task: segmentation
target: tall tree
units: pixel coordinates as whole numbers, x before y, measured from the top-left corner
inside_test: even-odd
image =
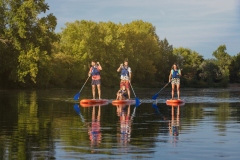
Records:
[[[188,84],[192,82],[194,83],[195,82],[197,78],[197,74],[200,69],[199,67],[203,61],[203,56],[196,52],[191,50],[191,49],[181,47],[179,48],[174,48],[173,52],[177,57],[177,62],[180,67],[181,68],[183,69],[182,74],[184,79],[187,80]]]
[[[27,0],[29,1],[21,0],[1,0],[1,2],[5,7],[3,8],[4,22],[2,25],[4,36],[9,42],[9,46],[13,48],[11,52],[13,52],[12,61],[15,67],[8,73],[14,81],[28,82],[32,82],[36,83],[39,67],[49,59],[48,57],[51,52],[51,43],[56,40],[56,36],[54,32],[56,24],[56,17],[51,14],[41,17],[40,14],[44,14],[49,8],[49,7],[44,0]],[[9,56],[4,55],[5,58]]]
[[[240,60],[240,53],[236,54],[238,55],[232,57],[232,61],[229,68],[230,80],[231,83],[240,83],[240,62],[239,64]]]
[[[125,58],[129,59],[133,74],[133,81],[138,83],[147,85],[152,83],[154,80],[154,75],[156,71],[156,67],[154,65],[154,56],[157,54],[158,50],[158,38],[155,32],[155,28],[151,23],[140,21],[142,20],[138,20],[124,25],[125,30],[124,34],[125,36],[124,41],[125,39],[125,45],[122,52],[125,54]]]
[[[141,21],[134,21],[128,24],[115,24],[111,22],[101,22],[97,23],[92,21],[87,21],[83,20],[81,21],[76,21],[73,23],[67,23],[66,28],[62,31],[59,46],[61,46],[61,51],[65,54],[72,55],[78,63],[77,67],[79,68],[78,73],[74,73],[79,76],[76,80],[84,81],[86,79],[87,73],[89,69],[89,65],[91,60],[96,60],[102,63],[103,70],[101,72],[103,85],[112,86],[116,86],[119,82],[119,75],[116,71],[120,63],[122,63],[125,59],[129,59],[129,64],[132,69],[133,75],[133,83],[142,82],[151,82],[154,78],[154,74],[157,70],[153,64],[153,56],[158,50],[157,38],[155,32],[155,28],[149,23]]]
[[[176,57],[173,53],[173,46],[169,44],[169,43],[166,38],[162,40],[158,40],[158,52],[155,53],[157,54],[152,57],[154,60],[154,65],[155,65],[157,70],[155,75],[155,79],[157,82],[164,83],[167,81],[168,81],[169,72],[173,63],[176,61]]]
[[[216,58],[216,62],[215,60],[217,66],[218,66],[223,77],[223,83],[228,83],[229,79],[229,68],[231,61],[231,57],[226,51],[227,49],[225,45],[221,45],[213,52],[213,56]]]
[[[60,52],[64,55],[68,55],[71,56],[67,58],[71,58],[75,61],[71,63],[76,65],[72,66],[68,69],[74,72],[65,73],[67,77],[67,73],[69,78],[74,79],[75,79],[75,84],[81,85],[80,84],[80,82],[84,81],[86,79],[90,65],[91,60],[96,60],[102,62],[100,58],[102,48],[101,45],[102,36],[99,31],[99,27],[97,23],[92,21],[87,21],[83,20],[81,21],[76,21],[72,23],[67,23],[66,26],[60,34],[60,40],[59,44],[60,48]],[[70,75],[76,75],[74,78]],[[62,61],[58,61],[59,64]],[[66,58],[68,57],[67,56],[64,57]]]
[[[220,81],[221,81],[222,77],[219,67],[217,66],[215,61],[217,60],[214,59],[208,59],[210,60],[205,60],[201,63],[200,67],[201,71],[199,74],[200,79],[201,77],[200,81],[204,83],[200,83],[200,85],[205,86],[211,86],[211,87],[216,83]]]

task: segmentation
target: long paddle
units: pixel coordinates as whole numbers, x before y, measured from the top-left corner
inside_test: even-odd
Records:
[[[78,104],[74,104],[74,109],[76,112],[80,117],[82,122],[86,122],[85,121],[80,111],[79,105]]]
[[[134,110],[131,117],[131,121],[133,121],[134,116],[135,118],[136,107],[137,109],[140,104],[140,102],[139,102],[135,104]]]
[[[137,98],[132,86],[130,82],[130,85],[134,94],[137,107],[140,103],[141,103],[139,99]]]
[[[134,116],[135,118],[136,107],[134,107],[134,110],[131,116],[131,121],[133,121]]]
[[[159,93],[169,84],[172,80],[168,82],[162,89],[152,96],[152,99],[156,100],[156,98],[157,98]]]
[[[158,92],[152,97],[153,100],[157,100],[155,99],[157,98],[159,93],[169,84],[172,80],[170,81]],[[182,71],[184,69],[179,69]]]
[[[156,103],[153,103],[152,106],[155,110],[157,115],[161,115],[159,116],[165,120],[166,119],[163,114],[161,114],[158,107]]]
[[[74,96],[74,100],[78,100],[80,96],[80,93],[87,82],[90,76],[89,76],[83,85],[79,92]]]

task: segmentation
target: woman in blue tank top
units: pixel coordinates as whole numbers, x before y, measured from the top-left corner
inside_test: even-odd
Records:
[[[173,99],[174,99],[174,95],[175,85],[177,89],[178,100],[179,98],[180,100],[180,81],[181,71],[178,67],[176,63],[174,63],[171,69],[169,77],[169,82],[171,82],[172,86],[172,92],[171,90],[172,98]]]

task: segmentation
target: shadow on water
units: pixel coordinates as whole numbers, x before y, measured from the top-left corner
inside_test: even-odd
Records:
[[[103,106],[98,106],[82,107],[76,102],[71,100],[75,92],[67,90],[53,91],[0,91],[0,159],[16,159],[20,157],[23,159],[140,159],[155,159],[160,157],[163,159],[187,159],[191,157],[198,159],[208,158],[213,159],[220,159],[224,157],[231,159],[237,159],[239,156],[238,146],[240,145],[239,137],[240,129],[239,125],[240,121],[240,111],[239,92],[235,91],[218,92],[197,90],[198,92],[191,90],[189,92],[185,91],[182,95],[186,100],[186,104],[182,106],[168,106],[164,103],[168,96],[163,92],[158,97],[158,103],[154,103],[149,99],[140,97],[144,97],[152,91],[144,91],[143,93],[136,89],[136,92],[142,101],[142,104],[138,106],[133,105],[115,106],[110,103]],[[199,102],[208,96],[212,103],[205,101],[202,103]],[[115,90],[113,95],[109,95],[108,99],[115,99]],[[80,98],[85,98],[89,96],[83,93]],[[196,99],[194,103],[192,96]]]

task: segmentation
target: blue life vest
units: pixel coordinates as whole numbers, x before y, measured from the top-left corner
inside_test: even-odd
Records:
[[[180,71],[178,70],[176,70],[172,69],[172,78],[179,78]],[[177,76],[177,74],[178,74],[178,75]]]
[[[121,75],[124,76],[129,76],[128,67],[127,68],[123,67],[121,71]]]
[[[174,135],[178,135],[179,133],[178,134],[178,130],[177,126],[172,126],[172,134]]]
[[[127,97],[127,93],[126,90],[122,90],[121,88],[120,93],[123,95],[121,96]]]
[[[91,75],[93,76],[96,75],[100,75],[100,71],[96,68],[98,67],[92,67],[92,71]]]

